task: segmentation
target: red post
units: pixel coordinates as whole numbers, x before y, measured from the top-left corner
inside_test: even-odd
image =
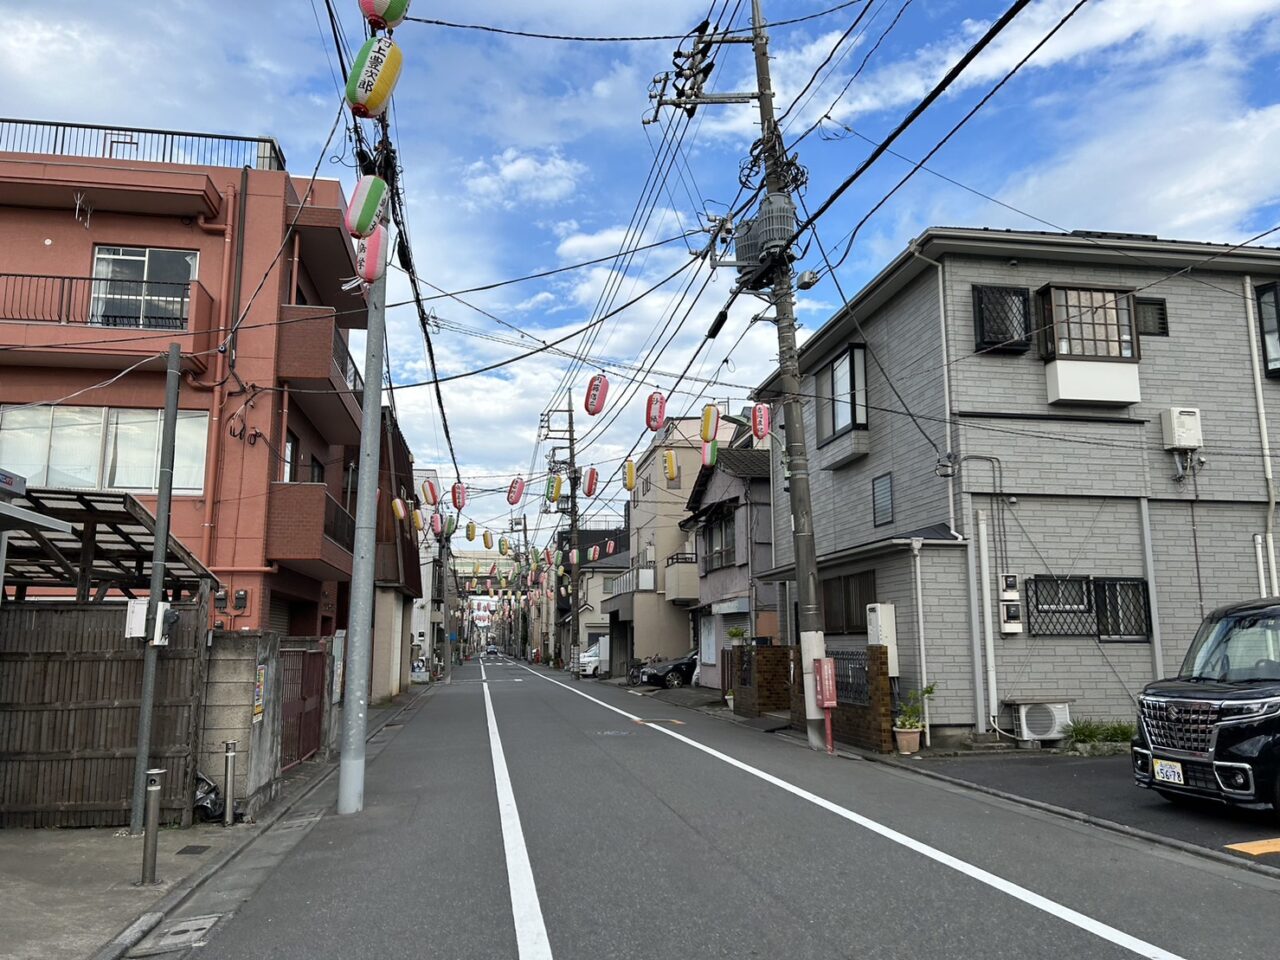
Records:
[[[815,698],[816,704],[824,713],[827,754],[834,755],[834,746],[831,711],[837,704],[837,698],[833,658],[816,658],[814,662]]]

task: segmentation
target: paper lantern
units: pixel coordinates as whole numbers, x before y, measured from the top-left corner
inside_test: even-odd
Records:
[[[549,546],[544,549],[543,555],[545,561],[548,566],[552,564],[552,552]]]
[[[431,528],[433,533],[438,536],[442,534],[443,530],[443,521],[441,516],[438,512],[432,513],[431,522]]]
[[[469,541],[474,541],[475,539],[477,528],[475,522],[468,522],[465,529],[466,539]]]
[[[646,406],[646,425],[650,431],[656,432],[661,429],[665,422],[665,398],[662,393],[656,391],[649,396]]]
[[[421,511],[415,508],[412,512],[412,520],[415,531],[423,531],[425,524]]]
[[[493,545],[493,540],[492,533],[488,530],[483,531],[483,543],[486,550],[492,549]]]
[[[385,272],[388,238],[388,233],[384,225],[379,224],[368,237],[361,239],[357,245],[356,260],[356,270],[358,278],[368,284],[372,284],[381,278]]]
[[[457,524],[457,519],[452,513],[447,517],[445,529],[446,536],[451,536],[455,533]]]
[[[404,521],[408,515],[408,508],[406,502],[402,499],[397,497],[392,499],[391,504],[393,514],[397,521]]]
[[[360,178],[353,193],[344,218],[345,227],[352,237],[360,239],[370,236],[379,224],[383,222],[389,199],[389,189],[385,180],[373,175],[365,175]]]
[[[525,482],[522,477],[517,477],[512,480],[507,493],[507,500],[510,505],[515,506],[521,502],[525,489]]]
[[[359,0],[359,8],[372,27],[383,30],[396,27],[406,18],[412,0]]]
[[[627,459],[624,464],[624,486],[627,491],[634,490],[636,483],[636,469],[634,461]]]
[[[704,442],[701,449],[702,463],[703,467],[715,467],[718,457],[718,441],[713,440],[709,442]]]
[[[678,478],[678,464],[674,450],[668,450],[664,452],[664,471],[666,478],[670,482],[675,482]]]
[[[555,502],[559,500],[562,488],[562,478],[559,474],[555,474],[548,477],[546,492],[546,498],[548,502]]]
[[[584,484],[584,494],[588,497],[595,497],[598,485],[598,470],[594,467],[590,467],[585,471]]]
[[[438,491],[433,480],[427,479],[422,482],[423,501],[426,505],[435,507],[439,502]]]
[[[600,549],[599,545],[593,545],[590,549],[588,556],[590,561],[594,562],[598,560],[600,556]]]
[[[584,402],[584,406],[588,415],[595,416],[602,412],[604,407],[609,385],[607,378],[603,373],[599,373],[590,378]]]
[[[402,54],[397,45],[387,36],[374,36],[365,41],[352,64],[346,89],[346,98],[354,115],[358,117],[378,117],[386,110],[402,69]]]
[[[466,502],[466,490],[464,484],[460,482],[456,482],[451,489],[451,497],[454,507],[459,511],[464,509]]]
[[[575,548],[569,551],[569,565],[576,567],[579,563],[579,550]]]
[[[489,572],[489,576],[491,577],[497,574],[497,565],[495,561],[491,566]]]
[[[720,418],[720,414],[718,406],[714,404],[706,404],[702,410],[700,435],[704,443],[714,441],[717,437]]]
[[[563,550],[557,550],[554,554],[554,563],[557,567],[561,567],[563,560]]]
[[[752,417],[752,433],[757,440],[763,440],[769,435],[771,414],[769,405],[764,403],[758,403],[753,406]]]
[[[509,540],[505,537],[501,537],[499,540],[499,551],[501,555],[506,556],[509,551]]]
[[[611,555],[615,552],[616,546],[615,542],[613,539],[609,539],[606,544],[606,554]]]
[[[567,589],[562,585],[559,589],[561,597],[567,597]]]

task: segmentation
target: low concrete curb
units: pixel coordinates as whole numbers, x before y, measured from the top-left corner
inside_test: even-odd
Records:
[[[267,817],[252,824],[239,841],[216,858],[176,884],[171,890],[137,917],[118,934],[90,956],[88,960],[118,960],[141,941],[172,912],[180,906],[198,889],[303,801],[320,788],[338,768],[337,761],[332,761],[317,771],[310,783],[300,787],[296,795],[273,808]],[[366,739],[370,739],[410,708],[428,699],[437,688],[436,683],[409,696],[404,703],[368,729]]]

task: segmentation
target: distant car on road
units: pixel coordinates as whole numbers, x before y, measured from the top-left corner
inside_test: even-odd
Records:
[[[578,661],[578,671],[580,676],[587,677],[595,677],[599,675],[600,669],[600,653],[599,644],[595,643],[588,647],[585,652],[580,655]]]
[[[640,683],[659,685],[669,688],[676,688],[690,684],[697,666],[698,657],[696,649],[681,657],[649,664],[640,670]]]
[[[487,656],[497,656],[499,652],[498,647],[494,644],[489,644],[486,649],[485,654]]]

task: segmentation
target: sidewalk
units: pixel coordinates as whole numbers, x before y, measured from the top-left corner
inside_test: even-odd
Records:
[[[145,888],[133,885],[140,879],[143,842],[115,828],[0,830],[0,896],[4,934],[0,939],[0,960],[75,960],[88,957],[137,921],[152,925],[326,778],[337,767],[335,761],[306,761],[283,775],[281,794],[254,823],[240,823],[229,829],[217,824],[198,824],[188,829],[166,828],[160,834],[157,861],[158,885]],[[370,737],[432,688],[413,686],[394,702],[369,710]]]

